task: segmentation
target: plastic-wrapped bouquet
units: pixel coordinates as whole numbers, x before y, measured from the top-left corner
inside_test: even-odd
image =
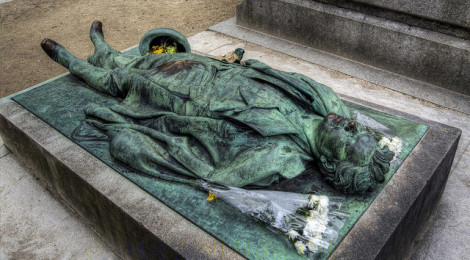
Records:
[[[349,215],[347,213],[340,211],[341,204],[339,199],[330,199],[326,196],[308,195],[288,192],[264,190],[249,190],[210,183],[200,180],[199,185],[210,193],[208,200],[212,200],[216,197],[237,208],[242,212],[265,224],[267,228],[274,232],[279,232],[288,238],[293,244],[299,254],[303,255],[309,252],[316,253],[322,250],[328,250],[331,243],[336,241],[338,232],[344,224],[344,222]]]
[[[402,141],[399,137],[395,137],[391,138],[383,137],[379,142],[380,147],[382,148],[385,146],[387,146],[391,151],[395,153],[395,155],[399,155],[402,149]]]
[[[389,128],[369,117],[363,114],[358,111],[352,111],[353,118],[357,121],[371,130],[381,134],[382,138],[378,141],[381,148],[388,146],[389,150],[395,153],[395,157],[398,157],[403,147],[403,140],[397,136],[389,138],[394,135]]]

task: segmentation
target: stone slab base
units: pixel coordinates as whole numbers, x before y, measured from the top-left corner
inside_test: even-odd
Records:
[[[68,205],[80,215],[116,252],[124,257],[158,259],[238,259],[242,257],[144,191],[66,138],[13,101],[5,99],[0,102],[0,132],[6,145],[18,158],[29,169]],[[425,120],[348,97],[341,98],[430,126],[429,130],[373,203],[333,253],[331,259],[350,259],[401,258],[407,255],[409,249],[416,236],[434,210],[444,189],[460,136],[461,130]]]
[[[237,7],[237,24],[241,26],[295,42],[336,55],[385,70],[455,91],[466,95],[470,95],[470,63],[470,41],[465,39],[378,17],[373,15],[310,0],[246,0]]]

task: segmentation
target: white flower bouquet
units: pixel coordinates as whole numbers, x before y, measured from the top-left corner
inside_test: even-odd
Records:
[[[396,137],[391,138],[383,137],[379,142],[380,147],[382,148],[385,146],[387,146],[391,151],[395,153],[395,154],[397,157],[400,153],[402,149],[403,143],[402,145],[402,141],[400,138]]]
[[[238,209],[243,213],[252,217],[257,221],[264,223],[267,228],[271,231],[281,233],[290,240],[299,254],[314,254],[323,250],[327,251],[330,247],[332,243],[336,241],[338,232],[343,226],[345,221],[350,215],[340,210],[341,204],[338,198],[330,199],[326,196],[308,195],[288,192],[264,190],[249,190],[210,183],[200,180],[198,184],[204,189],[210,192],[208,200],[218,198]]]

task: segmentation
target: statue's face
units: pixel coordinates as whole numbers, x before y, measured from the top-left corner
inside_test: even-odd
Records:
[[[331,113],[325,117],[322,127],[320,127],[317,140],[320,153],[330,160],[335,160],[339,161],[346,160],[354,163],[360,166],[365,165],[369,163],[377,147],[378,143],[375,139],[372,134],[367,131],[361,124],[333,113]]]

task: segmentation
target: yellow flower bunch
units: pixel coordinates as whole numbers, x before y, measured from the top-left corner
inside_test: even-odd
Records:
[[[152,46],[152,50],[148,53],[162,53],[164,52],[164,48],[163,48],[160,46]]]
[[[152,46],[152,50],[151,50],[148,52],[152,54],[155,53],[176,53],[177,51],[177,47],[176,43],[171,44],[163,43],[165,44],[154,46]]]

